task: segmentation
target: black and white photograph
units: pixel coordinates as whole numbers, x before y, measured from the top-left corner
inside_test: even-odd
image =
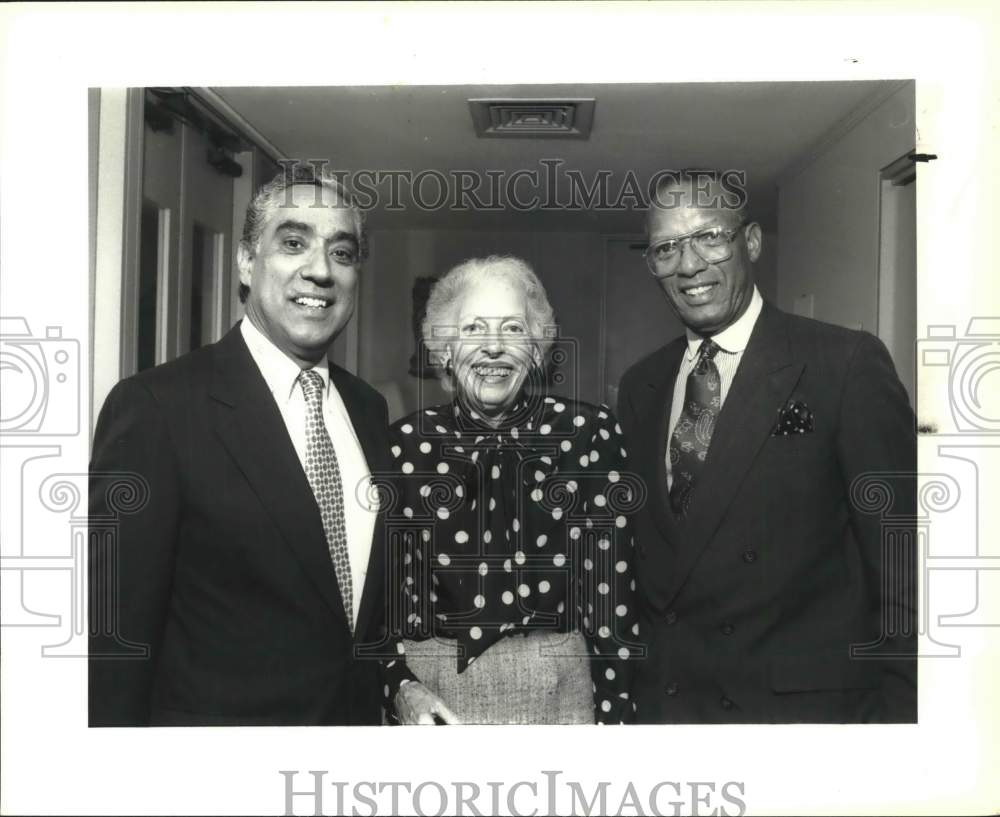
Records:
[[[989,498],[997,482],[999,304],[984,253],[992,219],[995,29],[976,4],[889,17],[890,4],[801,4],[798,11],[728,3],[271,5],[90,4],[85,11],[17,4],[5,19],[2,326],[4,813],[546,814],[983,813],[1000,805],[990,774],[996,706],[987,669],[998,657],[997,565]],[[111,46],[72,78],[62,56],[34,87],[10,67],[43,59],[27,46],[52,24],[107,22],[95,40]],[[907,34],[938,31],[953,62],[924,56]],[[62,791],[40,790],[41,764],[73,780]],[[70,145],[56,162],[42,154],[63,132]]]

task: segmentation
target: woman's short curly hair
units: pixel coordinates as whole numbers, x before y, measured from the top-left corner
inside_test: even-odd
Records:
[[[440,366],[449,341],[455,337],[459,315],[454,313],[463,295],[484,280],[503,280],[521,290],[525,296],[529,334],[537,345],[543,360],[556,335],[556,319],[543,284],[527,262],[517,257],[506,255],[491,255],[486,257],[468,259],[451,269],[433,285],[426,306],[426,312],[421,327],[422,338],[431,360]]]

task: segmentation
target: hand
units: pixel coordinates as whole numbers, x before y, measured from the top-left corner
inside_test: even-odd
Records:
[[[422,683],[415,681],[410,681],[401,685],[395,697],[395,707],[400,723],[404,725],[425,724],[434,725],[436,716],[448,724],[458,725],[462,723],[440,698],[428,689]]]

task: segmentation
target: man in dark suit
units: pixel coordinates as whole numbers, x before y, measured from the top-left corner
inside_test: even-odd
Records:
[[[250,204],[237,258],[247,317],[218,342],[119,382],[108,397],[97,424],[91,467],[91,518],[119,517],[117,540],[91,544],[90,725],[377,724],[382,719],[378,661],[357,658],[359,644],[380,640],[384,602],[381,521],[369,487],[371,473],[388,469],[387,404],[371,387],[326,359],[329,347],[353,315],[360,266],[366,252],[363,216],[337,181],[301,164],[263,187]],[[135,486],[134,507],[121,509],[120,485]]]
[[[628,439],[632,466],[648,485],[648,500],[636,517],[640,596],[640,638],[648,644],[648,658],[640,664],[633,694],[640,722],[913,722],[916,718],[914,538],[916,443],[912,410],[883,343],[871,335],[787,314],[763,301],[755,285],[752,265],[761,253],[761,228],[746,216],[744,196],[697,175],[683,174],[663,182],[649,213],[647,263],[687,333],[634,365],[622,378],[618,414]]]

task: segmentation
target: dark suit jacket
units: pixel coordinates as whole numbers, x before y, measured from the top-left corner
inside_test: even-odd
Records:
[[[356,660],[354,645],[381,638],[384,593],[381,515],[377,523],[355,637],[351,637],[317,506],[275,401],[236,327],[219,342],[120,382],[108,397],[97,424],[91,466],[91,525],[117,520],[114,547],[91,536],[91,615],[89,712],[91,726],[211,724],[375,724],[381,721],[381,691],[376,660]],[[331,363],[329,371],[350,415],[372,473],[388,470],[387,411],[383,398],[368,385]],[[149,495],[122,499],[116,480]],[[148,657],[120,657],[147,648]]]
[[[631,367],[620,386],[619,419],[629,439],[630,463],[645,481],[650,494],[636,521],[641,607],[640,634],[650,653],[640,664],[634,693],[640,722],[820,722],[915,721],[916,717],[916,663],[915,650],[915,596],[913,522],[915,499],[916,438],[913,414],[884,345],[872,335],[789,315],[765,303],[717,422],[705,464],[696,484],[688,518],[678,522],[668,505],[665,458],[672,393],[686,340],[681,337]],[[775,437],[779,409],[791,401],[805,403],[815,417],[813,432]],[[852,653],[852,646],[875,645]]]

